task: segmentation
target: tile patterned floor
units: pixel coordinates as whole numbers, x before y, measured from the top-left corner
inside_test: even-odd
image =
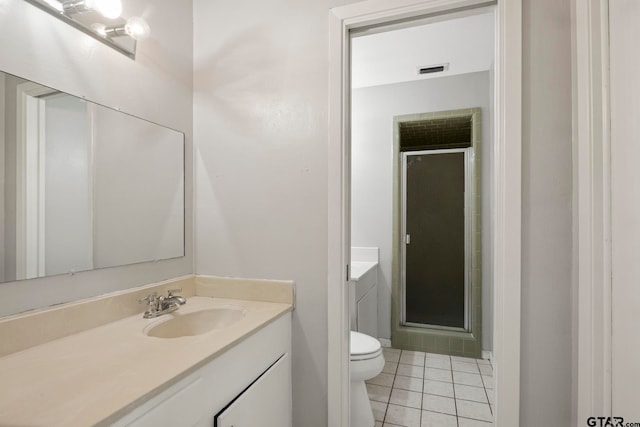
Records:
[[[376,427],[493,427],[493,368],[489,360],[467,358],[388,348],[384,348],[385,366],[381,374],[367,382],[367,389],[376,421]]]

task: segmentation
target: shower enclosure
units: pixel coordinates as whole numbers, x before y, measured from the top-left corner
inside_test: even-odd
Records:
[[[479,358],[481,353],[482,317],[482,247],[481,150],[480,107],[398,116],[394,118],[394,174],[397,178],[394,188],[392,307],[392,344],[400,348]]]
[[[469,148],[457,149],[411,151],[402,153],[402,233],[405,242],[401,247],[402,270],[401,289],[404,296],[402,301],[401,320],[402,325],[457,330],[469,330],[469,311],[470,253],[470,183]]]

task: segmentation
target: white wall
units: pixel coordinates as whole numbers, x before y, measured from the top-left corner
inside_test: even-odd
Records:
[[[401,115],[480,107],[482,111],[481,159],[483,248],[482,267],[484,272],[490,271],[491,255],[486,250],[490,234],[490,176],[492,161],[490,90],[489,71],[440,78],[355,89],[352,94],[352,246],[372,246],[380,248],[380,273],[378,277],[378,333],[381,338],[391,339],[391,302],[393,249],[392,244],[393,190],[393,117]],[[483,274],[483,305],[482,345],[485,350],[492,350],[492,326],[489,315],[493,307],[490,298],[493,283],[490,275]]]
[[[45,177],[45,241],[40,243],[45,244],[45,271],[47,275],[65,273],[71,270],[81,271],[93,268],[90,184],[91,147],[89,123],[86,101],[71,96],[65,95],[45,99],[46,110],[45,117],[46,126],[45,133]]]
[[[0,315],[77,299],[144,284],[193,272],[192,231],[191,131],[192,127],[192,3],[187,1],[158,0],[131,3],[129,7],[148,21],[151,29],[150,37],[139,43],[138,55],[135,61],[98,42],[50,15],[23,1],[0,1],[0,26],[4,35],[11,35],[11,42],[0,43],[0,70],[21,76],[45,85],[107,105],[120,108],[126,112],[186,132],[187,136],[186,163],[186,217],[187,255],[178,259],[62,276],[0,284]]]
[[[326,282],[326,223],[328,7],[355,2],[350,0],[300,2],[292,0],[227,2],[198,0],[194,4],[195,30],[194,134],[197,145],[197,272],[242,276],[293,278],[297,285],[297,304],[293,322],[294,394],[294,424],[302,426],[326,426],[326,345],[327,329]],[[571,166],[570,29],[568,0],[524,0],[524,35],[523,261],[522,376],[521,427],[569,425],[571,342],[570,328],[571,216]]]
[[[569,0],[524,0],[523,5],[523,165],[522,292],[521,379],[521,427],[570,425],[571,395],[571,321],[572,221],[572,165],[571,60],[570,4]]]
[[[296,308],[293,314],[293,412],[295,426],[327,427],[327,171],[328,5],[321,1],[275,0],[265,1],[245,0],[227,1],[195,0],[194,5],[194,140],[196,147],[196,273],[229,276],[292,279],[296,282]]]

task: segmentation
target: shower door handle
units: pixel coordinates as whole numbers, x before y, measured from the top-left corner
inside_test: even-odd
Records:
[[[410,234],[406,234],[405,237],[405,243],[406,245],[410,244]]]

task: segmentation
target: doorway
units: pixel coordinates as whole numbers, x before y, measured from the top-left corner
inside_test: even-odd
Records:
[[[521,1],[497,2],[496,10],[495,107],[495,141],[496,167],[493,172],[491,184],[495,191],[494,208],[494,262],[496,301],[494,336],[495,357],[497,361],[495,393],[497,403],[495,417],[497,425],[516,425],[519,418],[519,357],[520,311],[521,147]],[[372,1],[367,1],[332,9],[330,22],[331,40],[329,167],[329,289],[329,424],[348,426],[349,414],[349,333],[348,274],[351,243],[350,228],[350,168],[351,142],[349,137],[350,119],[350,75],[349,71],[350,31],[384,24],[405,25],[407,19],[425,19],[441,17],[443,13],[460,12],[466,8],[488,5],[484,2],[447,0],[441,3],[401,1],[392,6]]]
[[[484,198],[479,190],[484,184],[488,189],[492,164],[491,119],[494,115],[491,89],[494,58],[494,8],[488,7],[440,17],[400,28],[379,27],[375,31],[351,32],[351,210],[350,221],[352,252],[351,270],[355,272],[357,264],[356,249],[367,248],[379,249],[377,292],[378,335],[372,336],[391,347],[383,349],[388,371],[368,380],[372,408],[379,407],[378,421],[401,426],[411,422],[395,416],[401,410],[418,420],[431,421],[439,404],[447,407],[446,422],[453,424],[472,418],[483,423],[493,421],[493,370],[490,359],[492,331],[490,317],[484,323],[481,315],[491,313],[491,275],[483,289],[481,281],[483,271],[490,273],[491,250],[482,251],[482,235],[490,236],[491,208],[488,202],[490,189]],[[453,392],[455,386],[473,387],[475,414],[466,410],[467,403]],[[404,389],[415,401],[422,394],[421,404],[397,399],[387,402],[385,395],[404,395]],[[428,385],[419,389],[411,384],[413,378]],[[482,307],[482,291],[487,290],[486,309]],[[360,280],[352,275],[357,296]],[[423,67],[422,64],[448,64],[440,67]]]
[[[474,358],[488,357],[492,349],[492,288],[491,178],[493,159],[494,75],[494,14],[490,7],[415,22],[410,26],[352,32],[351,47],[352,76],[350,123],[350,238],[352,247],[379,248],[378,282],[378,338],[398,349]],[[408,152],[462,149],[471,149],[467,157],[468,167],[462,169],[464,180],[468,179],[469,191],[459,193],[461,204],[459,227],[442,235],[420,239],[417,233],[442,229],[435,218],[414,217],[421,225],[407,233],[407,217],[404,209],[406,192],[403,183],[402,159]],[[447,63],[439,71],[423,74],[421,64]],[[456,273],[442,267],[455,258],[460,267]],[[454,244],[452,232],[457,233],[459,245],[445,253],[441,250]],[[419,243],[432,251],[419,253],[414,250]],[[406,319],[407,309],[412,307],[414,316],[423,318]],[[446,317],[461,318],[457,323],[445,322]],[[426,188],[423,183],[416,187],[417,195]],[[465,199],[470,213],[465,215]],[[440,243],[434,245],[434,238],[440,237]],[[448,215],[439,220],[452,220]]]
[[[92,158],[91,135],[88,127],[76,123],[88,123],[93,109],[83,100],[31,82],[17,84],[19,117],[17,130],[16,195],[16,266],[14,280],[21,280],[93,268],[93,238],[90,225],[92,192],[90,167]],[[67,197],[63,199],[50,196],[63,194]],[[69,167],[69,157],[73,158],[73,167]]]

